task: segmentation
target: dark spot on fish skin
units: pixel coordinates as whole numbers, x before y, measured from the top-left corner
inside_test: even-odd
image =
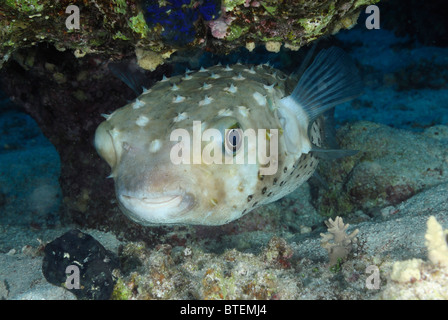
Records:
[[[258,174],[258,179],[261,181],[265,180],[264,179],[264,175],[262,175]]]
[[[281,181],[280,186],[283,186],[285,183],[285,181]]]
[[[284,170],[283,170],[285,174],[287,171],[287,167],[284,167]]]
[[[300,172],[296,177],[297,178],[299,178],[301,176]]]
[[[252,206],[253,207],[255,207],[258,203],[259,202],[255,202]]]
[[[247,197],[247,201],[250,202],[252,200],[253,196],[254,195],[250,195]]]
[[[264,187],[262,190],[262,194],[265,194],[267,190],[267,187]]]
[[[276,184],[278,180],[277,178],[274,178],[273,183],[273,185],[277,185]]]
[[[246,212],[247,210],[248,209],[244,209],[242,213],[243,216]]]

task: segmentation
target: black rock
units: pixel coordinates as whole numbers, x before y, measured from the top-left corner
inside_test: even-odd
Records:
[[[119,267],[119,261],[116,255],[112,252],[106,249],[96,240],[91,236],[76,229],[68,232],[51,242],[47,244],[44,251],[45,255],[43,260],[42,271],[47,281],[55,285],[64,287],[71,292],[76,295],[78,299],[85,299],[104,300],[110,298],[115,282],[112,271]]]

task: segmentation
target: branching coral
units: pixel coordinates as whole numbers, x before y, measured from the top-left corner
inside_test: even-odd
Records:
[[[354,230],[351,234],[347,234],[346,231],[350,224],[344,224],[342,217],[336,217],[334,221],[330,218],[329,220],[325,222],[328,228],[328,233],[325,234],[321,233],[322,238],[321,241],[321,246],[327,250],[329,256],[330,262],[330,266],[335,265],[341,259],[345,259],[352,250],[354,245],[357,241],[356,235],[357,235],[359,231],[358,229]]]
[[[442,226],[438,223],[434,216],[431,216],[427,222],[427,232],[425,236],[426,240],[426,246],[428,250],[428,257],[431,262],[436,265],[447,268],[448,266],[448,246],[447,242],[448,230],[443,230]]]

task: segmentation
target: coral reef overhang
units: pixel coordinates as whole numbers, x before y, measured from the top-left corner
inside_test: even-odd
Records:
[[[343,28],[349,28],[354,25],[360,12],[366,5],[378,2],[380,0],[351,0],[339,1],[293,0],[287,1],[257,0],[205,0],[201,1],[187,0],[160,1],[154,0],[139,1],[135,0],[91,1],[9,0],[0,3],[0,67],[20,48],[32,47],[39,43],[53,44],[60,50],[74,50],[78,58],[90,53],[105,54],[119,59],[126,48],[141,48],[156,54],[161,62],[173,52],[186,46],[216,53],[227,53],[243,46],[250,48],[255,44],[283,44],[292,48],[299,48],[322,36],[333,34]]]

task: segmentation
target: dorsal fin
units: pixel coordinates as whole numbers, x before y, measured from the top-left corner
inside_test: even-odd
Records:
[[[145,77],[144,70],[139,67],[135,62],[129,61],[125,61],[121,62],[112,62],[107,65],[109,69],[115,76],[121,80],[133,90],[138,96],[143,93],[144,84],[146,76]]]

